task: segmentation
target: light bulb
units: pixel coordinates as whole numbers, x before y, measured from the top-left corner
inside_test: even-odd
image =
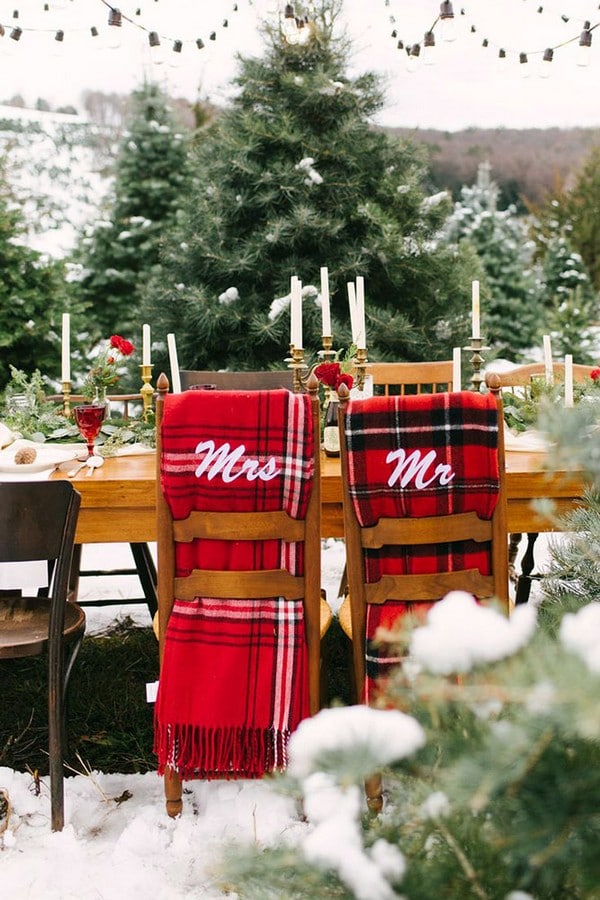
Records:
[[[440,6],[440,35],[442,40],[446,42],[451,42],[456,40],[456,31],[452,3],[448,0],[444,0]]]
[[[581,32],[579,40],[579,47],[577,57],[577,65],[582,66],[588,66],[590,62],[592,37],[590,28],[590,24],[587,20],[584,25],[584,30]]]

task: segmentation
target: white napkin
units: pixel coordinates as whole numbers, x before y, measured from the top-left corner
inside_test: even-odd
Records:
[[[505,425],[505,450],[509,451],[540,452],[545,452],[548,448],[548,441],[543,433],[532,429],[516,434]]]

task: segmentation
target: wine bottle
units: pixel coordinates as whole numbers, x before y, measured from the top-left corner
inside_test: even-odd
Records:
[[[338,457],[340,454],[340,447],[338,421],[338,414],[339,400],[337,394],[332,391],[330,396],[325,415],[323,434],[323,446],[326,457]]]

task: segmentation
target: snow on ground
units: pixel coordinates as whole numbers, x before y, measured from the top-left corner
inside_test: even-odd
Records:
[[[165,813],[162,780],[154,773],[127,775],[93,772],[91,776],[79,775],[65,779],[65,829],[60,833],[50,832],[49,779],[42,779],[42,793],[36,797],[30,775],[0,766],[0,788],[10,799],[9,825],[0,835],[0,850],[2,895],[17,900],[124,900],[186,900],[190,896],[212,900],[235,894],[222,894],[215,879],[219,856],[231,842],[267,846],[280,840],[303,843],[314,827],[303,821],[293,798],[280,796],[271,780],[223,782],[187,782],[182,817],[172,821]],[[140,595],[140,586],[133,575],[82,580],[80,599],[117,596],[124,600]],[[333,609],[339,607],[338,590],[344,567],[344,546],[342,540],[323,541],[323,585]],[[139,625],[150,625],[150,617],[145,605],[122,605],[86,609],[89,634],[101,632],[119,616],[131,616]],[[128,567],[132,562],[128,545],[105,544],[84,546],[82,568]],[[544,557],[547,540],[542,534],[536,550],[538,561]],[[119,803],[126,790],[132,796]],[[0,818],[0,833],[6,824]]]

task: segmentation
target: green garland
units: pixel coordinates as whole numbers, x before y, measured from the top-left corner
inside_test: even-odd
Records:
[[[47,441],[70,443],[81,441],[81,437],[75,424],[64,416],[56,403],[47,399],[47,386],[39,370],[36,370],[29,376],[11,365],[11,380],[5,390],[3,402],[0,406],[0,418],[6,426],[26,439],[41,443]],[[102,456],[114,455],[121,446],[134,443],[142,443],[147,446],[155,447],[155,421],[153,411],[147,421],[135,419],[111,418],[104,423],[98,442],[102,447]]]

